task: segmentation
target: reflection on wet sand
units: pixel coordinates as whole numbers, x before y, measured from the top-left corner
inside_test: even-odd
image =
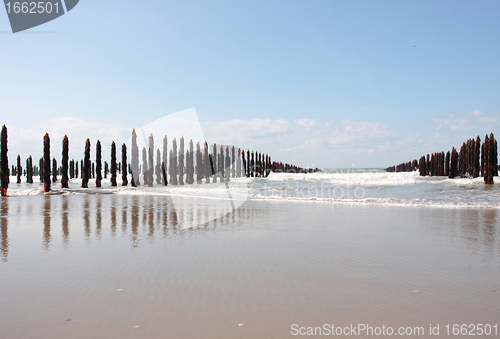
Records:
[[[46,251],[48,251],[50,247],[51,239],[51,200],[50,196],[46,196],[44,197],[43,222],[44,227],[43,230],[43,246]]]
[[[1,244],[1,257],[3,262],[8,262],[8,251],[9,247],[8,232],[8,199],[4,198],[0,198],[0,222]]]
[[[95,238],[99,239],[107,234],[116,237],[117,226],[121,228],[123,237],[130,237],[131,248],[138,247],[145,238],[149,244],[159,239],[167,239],[173,237],[184,237],[192,229],[221,230],[230,227],[260,225],[265,224],[273,212],[273,208],[257,208],[250,204],[246,204],[233,211],[228,211],[226,205],[205,199],[186,198],[176,202],[175,206],[169,198],[164,196],[142,196],[96,195],[74,196],[69,195],[55,196],[48,195],[31,199],[0,199],[0,208],[1,260],[7,262],[9,254],[9,221],[12,225],[15,216],[17,225],[43,224],[42,248],[49,252],[54,237],[61,237],[63,248],[69,248],[71,242],[83,238],[90,240],[92,236],[92,229],[95,229]],[[498,226],[500,222],[500,211],[496,209],[433,209],[419,208],[417,214],[418,224],[425,228],[429,225],[433,225],[430,231],[437,236],[448,236],[450,240],[457,239],[466,248],[473,253],[484,252],[492,256],[497,255],[500,249]],[[60,231],[50,227],[53,225],[61,225]],[[118,226],[118,214],[120,214],[120,226]]]
[[[101,235],[102,219],[101,207],[102,207],[101,197],[102,196],[98,195],[96,197],[96,234],[99,239]]]
[[[86,195],[82,198],[84,199],[83,207],[83,211],[84,229],[86,238],[89,238],[91,233],[90,213],[89,197],[90,196]]]
[[[63,196],[62,199],[62,227],[63,243],[66,248],[69,244],[69,216],[68,201],[69,197],[67,196]]]

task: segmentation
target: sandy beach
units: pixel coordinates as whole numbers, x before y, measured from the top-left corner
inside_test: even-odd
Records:
[[[440,326],[440,336],[446,336],[446,324],[496,324],[500,310],[500,245],[499,236],[500,212],[496,209],[476,209],[376,206],[290,202],[247,201],[235,211],[208,223],[190,228],[178,227],[178,215],[195,218],[210,208],[209,199],[188,199],[181,212],[166,196],[134,196],[107,194],[86,195],[20,196],[1,200],[1,222],[0,307],[2,338],[141,338],[163,337],[184,338],[293,338],[293,328],[322,327],[326,324],[342,327],[361,324],[377,327],[424,327],[424,337],[429,337],[429,326]]]

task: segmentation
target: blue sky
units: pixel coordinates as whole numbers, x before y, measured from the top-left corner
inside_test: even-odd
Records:
[[[500,70],[498,63],[500,52],[500,1],[245,1],[106,1],[82,0],[72,11],[56,20],[22,33],[11,34],[6,11],[0,11],[0,80],[0,122],[11,128],[11,153],[37,153],[41,145],[33,145],[34,152],[29,151],[32,140],[41,140],[45,131],[51,132],[51,121],[63,122],[68,117],[81,118],[81,125],[100,123],[104,129],[119,126],[126,128],[139,127],[168,114],[195,107],[207,138],[212,141],[236,144],[243,147],[254,147],[274,155],[274,159],[324,167],[382,167],[417,158],[424,153],[446,150],[475,135],[498,131],[500,124]],[[73,151],[83,153],[83,143]],[[70,141],[74,131],[68,126]]]

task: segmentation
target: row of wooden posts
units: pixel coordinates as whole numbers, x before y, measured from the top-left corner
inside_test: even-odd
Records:
[[[469,139],[462,144],[459,152],[453,147],[451,151],[434,153],[430,155],[422,156],[419,161],[415,160],[386,168],[386,172],[408,172],[418,170],[421,176],[447,176],[450,178],[463,177],[475,178],[481,176],[486,184],[493,184],[493,177],[498,175],[498,155],[497,142],[492,132],[489,137],[487,134],[482,145],[480,137]]]
[[[169,184],[176,185],[193,184],[196,179],[197,184],[206,183],[228,182],[230,178],[249,177],[266,177],[272,172],[306,173],[319,171],[316,169],[306,169],[292,165],[272,161],[271,156],[257,152],[245,151],[233,146],[218,146],[214,143],[211,152],[206,141],[202,150],[198,141],[195,152],[192,139],[189,143],[189,149],[185,151],[184,138],[180,138],[178,151],[176,138],[172,142],[172,148],[168,150],[167,136],[163,137],[162,153],[158,147],[156,151],[156,165],[155,163],[154,140],[151,134],[148,139],[148,149],[142,148],[142,166],[139,166],[139,152],[136,131],[132,131],[131,162],[127,163],[127,146],[124,142],[121,148],[122,154],[121,161],[117,165],[115,141],[111,145],[111,165],[104,161],[104,170],[102,166],[102,149],[100,141],[97,141],[95,151],[95,162],[91,162],[91,143],[88,138],[85,143],[84,160],[69,160],[69,138],[65,135],[62,142],[62,163],[58,168],[57,159],[50,157],[50,136],[46,133],[43,140],[43,156],[39,161],[38,167],[33,165],[33,160],[30,155],[26,160],[26,169],[22,168],[20,154],[17,158],[17,165],[9,169],[7,154],[7,129],[4,124],[1,133],[1,144],[0,171],[2,195],[6,197],[10,174],[17,176],[17,182],[21,183],[21,177],[25,175],[27,183],[33,183],[33,176],[39,176],[40,182],[44,184],[44,191],[49,193],[52,183],[57,182],[57,176],[61,175],[61,188],[67,188],[70,179],[81,177],[82,181],[81,188],[88,188],[89,178],[95,178],[95,187],[102,187],[102,172],[105,178],[110,174],[111,186],[117,186],[117,172],[122,176],[122,186],[128,186],[128,173],[131,174],[131,185],[135,187],[140,185],[139,173],[143,174],[144,184],[148,186]]]

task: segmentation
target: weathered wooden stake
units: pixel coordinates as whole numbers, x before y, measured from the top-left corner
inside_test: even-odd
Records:
[[[96,147],[96,179],[95,181],[96,187],[102,187],[102,146],[99,140],[97,140]]]
[[[128,185],[127,170],[127,147],[125,143],[123,143],[122,146],[122,162],[121,160],[122,168],[121,172],[122,178],[122,186],[126,186]]]
[[[117,186],[116,177],[117,179],[117,172],[116,153],[116,145],[114,141],[112,141],[111,148],[111,186],[113,187]]]
[[[161,159],[161,153],[159,147],[157,150],[157,160],[155,169],[156,179],[156,183],[159,185],[163,184],[162,183],[162,178]]]
[[[1,196],[7,196],[7,192],[10,180],[9,175],[8,154],[7,156],[8,150],[7,144],[8,140],[7,129],[5,125],[3,125],[1,130],[0,137],[0,182]]]
[[[47,132],[44,136],[44,147],[43,168],[44,192],[50,192],[51,181],[50,178],[51,171],[50,150],[50,140],[49,135]]]
[[[132,132],[131,149],[131,171],[132,173],[131,184],[134,188],[141,184],[140,183],[139,178],[139,153],[137,143],[137,136],[134,128]]]
[[[52,161],[52,181],[53,183],[57,182],[57,162],[55,158],[53,158]]]
[[[211,167],[211,171],[213,175],[213,183],[217,183],[218,162],[217,148],[215,142],[213,145],[213,153],[210,158]]]
[[[205,140],[204,146],[202,164],[201,162],[202,169],[201,171],[203,176],[206,180],[205,181],[207,184],[210,183],[210,178],[212,175],[212,170],[211,161],[209,157],[209,152],[208,148],[209,148],[208,144]]]
[[[90,176],[91,169],[90,156],[91,144],[89,138],[88,140],[87,138],[85,147],[84,160],[82,165],[81,163],[82,187],[83,188],[88,188],[88,184]]]
[[[17,174],[17,182],[18,184],[21,183],[22,168],[21,163],[21,158],[19,154],[18,153],[17,160],[17,170],[16,168]]]
[[[154,168],[155,170],[154,163],[154,139],[152,133],[148,138],[148,171],[146,172],[147,176],[147,183],[149,187],[152,187],[154,183],[154,177],[153,179],[154,173]]]

